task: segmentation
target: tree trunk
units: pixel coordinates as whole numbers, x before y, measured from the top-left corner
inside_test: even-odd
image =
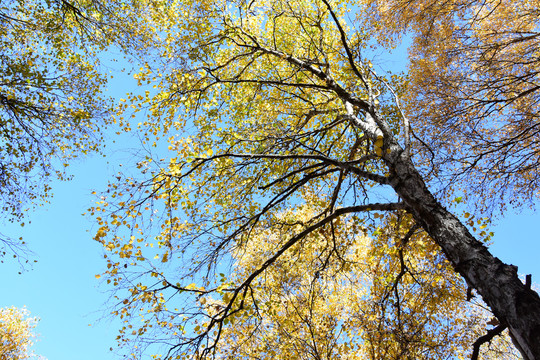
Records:
[[[391,185],[400,196],[415,219],[440,246],[456,271],[465,278],[469,286],[476,289],[501,323],[509,328],[511,335],[517,344],[518,349],[527,360],[540,360],[540,298],[538,294],[522,283],[517,275],[517,266],[504,264],[499,258],[493,256],[481,242],[474,238],[465,226],[439,203],[427,188],[422,178],[410,160],[405,156],[403,150],[386,155],[385,160],[392,172],[392,178]]]

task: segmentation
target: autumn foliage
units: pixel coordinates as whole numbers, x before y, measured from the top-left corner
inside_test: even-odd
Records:
[[[32,332],[37,324],[37,318],[29,318],[29,312],[24,308],[20,309],[13,307],[0,309],[0,360],[24,360],[36,357],[30,349],[36,335]]]
[[[143,2],[144,33],[147,45],[130,49],[142,63],[135,76],[140,88],[121,101],[115,118],[126,131],[136,128],[144,142],[157,150],[135,164],[139,171],[120,173],[91,211],[99,226],[95,239],[103,244],[107,263],[104,279],[116,289],[113,313],[125,322],[117,339],[131,358],[147,354],[160,359],[223,358],[269,359],[308,358],[423,359],[465,358],[481,352],[485,358],[540,358],[540,297],[519,278],[515,267],[501,262],[488,251],[490,214],[503,210],[509,197],[517,207],[537,200],[538,127],[536,71],[537,3],[473,2],[336,1],[322,0],[223,2]],[[377,53],[393,48],[408,33],[410,64],[406,74],[385,67]],[[163,152],[162,139],[168,140],[168,149]]]
[[[403,98],[408,113],[415,118],[426,120],[416,122],[415,131],[425,144],[418,147],[424,151],[438,177],[445,177],[450,181],[459,181],[461,190],[482,209],[490,211],[499,206],[529,204],[538,196],[539,139],[538,134],[539,95],[538,76],[538,53],[540,46],[538,32],[538,3],[534,1],[488,1],[484,2],[466,1],[382,1],[372,4],[373,25],[380,29],[379,36],[397,39],[408,31],[412,36],[412,43],[409,49],[410,63],[408,76],[409,86]]]

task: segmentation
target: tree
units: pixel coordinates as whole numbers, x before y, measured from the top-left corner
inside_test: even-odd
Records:
[[[507,265],[491,255],[485,244],[491,235],[485,231],[486,219],[465,212],[461,220],[446,209],[475,198],[461,192],[466,184],[487,185],[498,180],[498,171],[484,172],[477,164],[492,153],[463,140],[477,131],[484,135],[504,115],[510,125],[515,119],[503,110],[495,117],[481,108],[482,98],[472,100],[477,111],[454,127],[456,143],[448,142],[451,134],[443,123],[444,137],[437,141],[440,116],[448,107],[431,105],[434,116],[422,116],[425,111],[415,105],[430,100],[421,80],[415,79],[425,62],[412,62],[411,78],[389,73],[376,74],[369,59],[372,47],[391,47],[388,34],[400,34],[403,18],[423,30],[419,8],[416,19],[404,10],[381,27],[372,26],[372,17],[393,12],[376,3],[298,0],[216,4],[210,1],[175,3],[159,13],[160,37],[163,41],[159,59],[147,62],[137,76],[141,84],[152,83],[156,89],[130,98],[146,108],[150,119],[139,127],[148,130],[145,140],[175,131],[183,134],[170,138],[171,159],[159,161],[151,158],[139,163],[142,178],[120,174],[93,211],[100,226],[95,238],[107,248],[107,281],[129,292],[119,294],[116,313],[127,322],[118,339],[128,343],[131,336],[142,340],[135,349],[144,351],[142,344],[163,344],[167,349],[162,358],[182,358],[189,347],[202,357],[220,352],[220,340],[231,320],[249,310],[248,303],[262,298],[255,294],[257,281],[315,233],[333,234],[324,251],[331,253],[340,247],[336,226],[353,221],[376,239],[393,221],[401,226],[392,245],[384,247],[388,267],[401,245],[422,228],[470,289],[476,290],[497,318],[499,331],[506,327],[524,359],[540,358],[540,297],[518,278],[516,266]],[[242,275],[230,282],[217,275],[237,258],[239,250],[257,248],[260,233],[284,235],[277,241],[265,244],[264,261],[233,273]],[[433,24],[452,24],[457,15],[474,13],[476,4],[468,3],[447,12],[433,12]],[[223,293],[223,303],[210,315],[197,297],[208,297],[212,293]],[[283,214],[307,207],[313,210],[307,219],[283,219]],[[493,147],[512,140],[512,132],[500,130],[490,140]],[[521,158],[520,147],[506,146],[493,156]],[[536,169],[526,166],[515,178],[517,184]],[[489,190],[475,192],[484,204],[492,202]],[[430,258],[419,249],[411,248],[420,263]],[[473,25],[458,29],[475,33],[477,17],[469,17]],[[324,260],[313,264],[315,272],[327,270]],[[455,109],[467,109],[466,99],[457,99]],[[445,45],[460,41],[447,32]],[[437,50],[437,32],[427,49]],[[520,194],[529,199],[534,195],[525,187]],[[143,322],[130,321],[140,310]],[[457,54],[448,72],[459,66]],[[509,66],[505,71],[514,72],[521,68]],[[488,180],[476,184],[476,175]],[[395,2],[403,8],[414,5]],[[459,290],[460,283],[448,286]],[[500,170],[506,179],[514,178]]]
[[[466,291],[463,283],[424,232],[416,231],[405,243],[395,246],[405,234],[398,229],[411,219],[394,217],[377,237],[371,240],[364,235],[354,219],[346,224],[336,221],[333,233],[321,231],[312,233],[296,244],[253,282],[249,297],[244,301],[246,310],[231,318],[231,325],[224,328],[220,348],[223,358],[240,359],[427,359],[468,358],[471,351],[471,344],[483,334],[490,315],[477,304],[473,305],[462,296]],[[240,272],[233,275],[233,279],[241,280],[260,265],[279,238],[287,235],[260,229],[251,241],[235,251],[236,268]],[[516,359],[517,355],[511,351],[511,343],[506,336],[497,338],[481,353],[484,359]],[[226,293],[222,293],[220,298],[200,296],[199,300],[210,317],[227,304]],[[284,213],[281,218],[292,217],[298,221],[305,221],[314,215],[301,208],[297,214]],[[328,245],[333,242],[332,235],[340,240],[336,248]]]
[[[33,330],[37,324],[38,319],[28,317],[29,313],[25,308],[19,309],[14,307],[0,309],[0,360],[21,360],[33,358],[34,354],[30,350],[34,336]]]
[[[107,76],[99,72],[96,54],[103,47],[103,43],[96,42],[90,43],[80,34],[85,15],[66,1],[18,1],[2,2],[0,6],[0,44],[2,51],[0,58],[0,122],[2,147],[0,153],[0,195],[4,218],[12,222],[22,222],[28,206],[39,204],[51,195],[50,180],[55,177],[62,179],[68,178],[64,169],[72,159],[99,149],[100,128],[110,122],[109,110],[112,104],[102,93]],[[11,245],[14,251],[20,243],[6,240],[5,245]]]
[[[537,79],[538,59],[537,2],[486,1],[480,4],[473,1],[421,1],[413,3],[399,0],[385,2],[371,8],[367,14],[380,29],[383,36],[396,38],[406,31],[414,35],[409,53],[411,60],[409,78],[411,82],[403,99],[410,117],[426,119],[415,126],[415,130],[430,147],[436,150],[430,153],[433,168],[452,181],[466,180],[461,190],[483,210],[491,210],[501,204],[528,204],[537,197],[538,179],[538,110],[538,86]]]
[[[103,147],[102,129],[113,123],[113,101],[105,92],[110,69],[104,67],[115,61],[102,61],[106,49],[113,51],[125,51],[128,42],[131,48],[136,49],[143,43],[147,46],[152,45],[144,36],[146,27],[139,23],[145,18],[133,8],[129,13],[134,18],[127,18],[122,9],[127,5],[115,1],[15,0],[0,4],[0,44],[2,51],[0,58],[0,140],[3,144],[0,148],[0,199],[4,220],[23,224],[29,208],[47,201],[53,193],[49,183],[55,178],[64,180],[71,178],[66,169],[71,161],[93,152],[100,152]],[[9,250],[15,254],[24,249],[22,241],[3,237],[3,256]]]

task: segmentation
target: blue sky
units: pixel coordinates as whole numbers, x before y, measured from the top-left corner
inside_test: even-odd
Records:
[[[25,227],[5,223],[2,232],[14,238],[22,236],[34,254],[32,258],[38,261],[20,274],[20,265],[11,259],[0,265],[3,275],[3,290],[0,299],[0,307],[11,306],[26,307],[33,315],[41,319],[36,330],[40,337],[34,347],[35,353],[51,360],[98,360],[119,359],[109,350],[116,345],[115,339],[120,322],[108,316],[106,303],[110,296],[105,286],[101,287],[95,275],[104,271],[105,265],[101,244],[93,240],[94,225],[91,218],[82,214],[97,200],[92,191],[105,191],[108,182],[120,168],[120,164],[132,163],[133,146],[138,146],[139,140],[128,134],[117,137],[112,130],[111,135],[104,138],[106,157],[95,154],[72,163],[67,171],[75,176],[72,181],[54,181],[51,185],[54,196],[50,202],[29,213]],[[115,77],[109,84],[109,93],[117,99],[125,97],[126,91],[136,86],[132,76],[124,75]],[[113,72],[128,64],[110,62],[103,69]]]
[[[34,348],[35,352],[51,360],[106,360],[119,358],[108,350],[115,345],[116,330],[120,327],[119,322],[107,316],[105,303],[109,297],[106,286],[101,287],[95,275],[102,272],[105,267],[101,245],[92,240],[93,226],[91,219],[82,215],[95,199],[91,192],[104,190],[108,181],[118,169],[119,163],[134,164],[130,157],[130,151],[122,148],[136,144],[138,140],[125,139],[114,144],[110,138],[105,158],[96,155],[73,164],[69,169],[75,176],[71,182],[54,182],[52,186],[54,194],[52,201],[28,215],[31,223],[22,228],[16,225],[5,224],[1,232],[15,237],[23,236],[33,251],[38,262],[31,268],[19,275],[19,265],[13,260],[0,265],[3,276],[0,307],[10,306],[25,307],[34,315],[42,318],[36,331],[41,335]],[[532,274],[533,282],[540,282],[540,241],[537,229],[538,215],[529,209],[518,213],[508,213],[506,217],[498,221],[498,226],[492,227],[495,233],[493,253],[505,262],[518,265],[520,274]],[[133,82],[125,77],[112,83],[111,92],[121,98],[126,93],[125,89],[133,87]]]
[[[4,292],[0,298],[0,307],[15,305],[19,307],[26,306],[32,315],[42,318],[36,331],[40,334],[40,340],[35,347],[35,351],[51,360],[69,360],[114,359],[108,348],[114,345],[115,329],[119,327],[105,320],[100,322],[95,321],[102,317],[108,295],[98,288],[99,281],[93,276],[103,270],[102,252],[100,244],[92,240],[90,219],[81,215],[92,202],[91,189],[105,189],[110,167],[105,160],[96,156],[73,166],[72,170],[76,175],[72,182],[54,182],[53,187],[55,195],[50,204],[41,208],[30,215],[32,222],[23,228],[11,225],[5,233],[18,236],[22,235],[36,255],[38,261],[30,270],[18,275],[19,265],[12,260],[2,266]]]

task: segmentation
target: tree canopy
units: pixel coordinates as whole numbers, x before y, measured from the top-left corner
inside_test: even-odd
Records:
[[[102,152],[104,145],[103,137],[104,129],[114,123],[113,109],[114,105],[111,95],[106,93],[108,80],[113,76],[111,64],[117,62],[116,56],[125,56],[128,50],[135,52],[152,45],[147,35],[149,23],[146,19],[146,9],[122,2],[103,0],[13,0],[0,4],[0,95],[0,202],[4,220],[24,224],[27,212],[32,208],[50,200],[52,193],[50,184],[53,179],[71,179],[67,166],[74,160],[91,153]],[[22,240],[13,240],[5,233],[1,240],[4,246],[2,253],[19,253],[24,249]]]
[[[111,120],[109,114],[112,104],[102,93],[107,77],[99,70],[97,54],[105,44],[97,40],[98,34],[93,32],[92,41],[82,35],[84,30],[93,31],[86,15],[66,1],[11,1],[0,4],[0,44],[2,51],[0,58],[0,122],[2,146],[0,152],[0,195],[4,220],[22,222],[29,207],[39,204],[50,196],[51,190],[49,184],[52,177],[63,179],[68,177],[64,169],[72,159],[99,149],[100,129]],[[17,242],[10,243],[6,237],[6,245],[19,246]]]
[[[485,215],[502,207],[510,196],[516,206],[536,200],[537,146],[536,3],[355,1],[310,0],[226,2],[186,1],[144,2],[150,48],[141,58],[145,60],[135,76],[142,88],[119,105],[119,118],[132,107],[148,116],[137,125],[146,143],[165,137],[169,139],[169,153],[138,161],[139,174],[119,174],[92,211],[100,226],[95,238],[106,247],[106,280],[117,289],[115,314],[126,322],[118,338],[135,358],[147,352],[161,359],[218,358],[336,358],[343,356],[377,359],[465,357],[506,329],[524,359],[540,358],[540,297],[517,277],[517,267],[500,262],[485,247],[491,236]],[[412,36],[408,74],[394,73],[376,61],[376,52],[391,49],[407,31]],[[482,329],[484,314],[465,304],[477,293],[493,313],[495,329]],[[128,130],[135,126],[124,117],[121,124]],[[506,344],[493,349],[512,355]]]
[[[426,120],[417,122],[414,130],[428,146],[429,157],[434,171],[447,182],[462,182],[460,189],[483,210],[492,210],[497,206],[529,204],[538,198],[538,169],[539,165],[538,132],[538,3],[534,1],[513,2],[509,1],[452,1],[448,2],[432,1],[383,1],[372,7],[373,26],[377,26],[382,36],[397,39],[408,30],[413,39],[410,49],[409,86],[403,97],[408,113],[415,118]]]
[[[38,318],[29,318],[29,312],[24,308],[20,309],[13,307],[0,309],[0,360],[22,360],[35,358],[33,353],[30,349],[33,343],[35,336],[33,330],[37,324]]]

